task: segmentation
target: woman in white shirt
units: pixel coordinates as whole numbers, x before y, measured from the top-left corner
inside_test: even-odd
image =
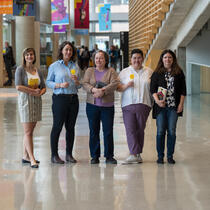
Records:
[[[20,116],[21,123],[23,123],[24,132],[23,149],[23,156],[22,163],[30,163],[32,168],[38,168],[39,161],[35,159],[33,152],[33,132],[37,122],[41,120],[42,108],[42,102],[41,97],[46,91],[43,75],[34,65],[36,61],[35,49],[31,48],[26,48],[23,52],[22,59],[23,61],[21,66],[16,69],[15,78],[15,84],[18,91],[18,104]]]
[[[118,91],[122,92],[122,106],[123,118],[126,131],[127,141],[130,153],[129,157],[124,161],[127,163],[141,163],[142,159],[140,153],[142,153],[144,142],[144,130],[146,126],[146,122],[150,112],[152,105],[152,98],[150,92],[150,78],[152,74],[152,70],[146,67],[142,66],[143,60],[144,60],[143,53],[140,49],[134,49],[131,53],[131,65],[120,72],[119,76],[120,84],[118,87]]]

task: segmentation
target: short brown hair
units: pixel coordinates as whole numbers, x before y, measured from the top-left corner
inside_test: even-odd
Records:
[[[95,57],[97,53],[103,53],[105,60],[105,68],[108,68],[109,60],[109,56],[106,52],[102,50],[99,50],[95,52],[95,54],[94,52],[92,57],[94,65],[96,68],[95,61]]]
[[[24,66],[26,66],[26,62],[25,57],[27,53],[32,52],[33,52],[34,56],[34,59],[33,64],[35,64],[36,60],[36,54],[34,48],[26,48],[23,50],[22,57],[22,66],[26,67]]]

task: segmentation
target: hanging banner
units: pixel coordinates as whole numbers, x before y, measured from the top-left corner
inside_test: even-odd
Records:
[[[35,0],[14,0],[13,9],[13,15],[16,16],[35,16]]]
[[[74,27],[77,29],[89,29],[89,0],[74,0],[74,10],[75,8],[74,12],[75,16],[74,15],[75,25]]]
[[[0,14],[13,14],[13,0],[0,0]]]
[[[69,23],[68,5],[68,0],[51,0],[51,24],[54,25],[68,25]]]
[[[99,5],[99,31],[110,31],[111,29],[111,4],[106,4],[102,5]]]
[[[54,33],[65,33],[66,31],[66,25],[54,25],[53,28],[54,29]]]

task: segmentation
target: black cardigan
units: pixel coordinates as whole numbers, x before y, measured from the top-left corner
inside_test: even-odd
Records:
[[[185,76],[182,70],[181,73],[174,76],[174,92],[175,102],[176,108],[177,108],[180,102],[180,99],[181,95],[186,96],[186,87]],[[165,73],[161,73],[153,72],[152,77],[151,75],[150,91],[152,95],[155,93],[157,93],[158,87],[162,87],[166,89],[167,89],[167,83],[165,79]],[[155,120],[158,114],[163,108],[160,107],[155,103],[154,102],[152,116]],[[178,114],[178,116],[182,116],[183,112],[182,112]]]

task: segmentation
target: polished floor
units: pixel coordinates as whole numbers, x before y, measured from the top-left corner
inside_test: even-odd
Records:
[[[34,138],[35,152],[36,159],[41,161],[39,169],[32,169],[28,166],[21,163],[22,153],[22,144],[23,130],[19,118],[17,106],[17,94],[15,88],[2,88],[0,91],[0,210],[11,210],[15,209],[34,210],[64,210],[68,209],[75,210],[188,210],[210,210],[210,200],[210,95],[206,94],[194,96],[188,96],[185,105],[185,110],[184,117],[179,119],[177,131],[177,140],[175,156],[177,162],[174,166],[166,164],[162,165],[156,165],[155,136],[156,130],[155,121],[149,117],[145,134],[145,145],[142,157],[144,162],[141,164],[125,165],[121,164],[128,154],[128,150],[126,140],[120,105],[120,98],[118,93],[116,96],[116,102],[114,134],[115,142],[115,156],[118,161],[118,165],[106,165],[102,156],[100,165],[90,165],[90,161],[88,145],[88,124],[85,112],[85,93],[81,89],[79,94],[80,100],[80,109],[76,127],[76,137],[74,151],[74,155],[78,162],[77,164],[53,165],[50,161],[50,151],[49,136],[52,124],[51,103],[51,93],[49,89],[43,97],[43,120],[36,126]],[[59,146],[60,157],[65,158],[65,146],[64,131],[62,131]]]

